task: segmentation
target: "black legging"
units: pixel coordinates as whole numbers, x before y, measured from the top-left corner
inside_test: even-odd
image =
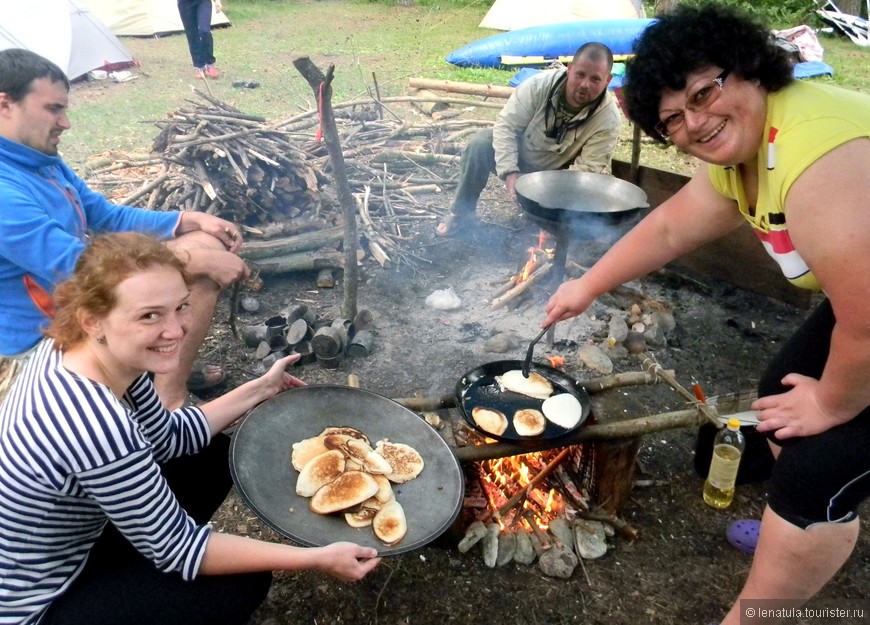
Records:
[[[767,438],[782,447],[768,484],[768,502],[772,510],[793,524],[805,528],[814,523],[850,521],[856,517],[858,507],[870,494],[870,408],[866,408],[851,420],[816,435],[778,440],[770,433]],[[827,362],[835,317],[829,301],[825,300],[786,343],[770,364],[759,385],[759,396],[778,394],[789,390],[779,382],[787,373],[796,373],[819,379]]]
[[[84,570],[67,591],[50,606],[39,625],[243,625],[265,598],[271,584],[271,573],[206,576],[202,575],[191,581],[184,581],[178,573],[163,573],[136,551],[113,527],[109,525],[95,544]],[[222,434],[215,437],[210,445],[199,454],[170,461],[163,468],[163,473],[181,505],[199,524],[207,522],[224,500],[232,484],[228,463],[229,437]]]

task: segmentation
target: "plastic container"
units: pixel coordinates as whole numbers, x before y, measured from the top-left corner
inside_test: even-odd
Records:
[[[733,500],[737,475],[741,458],[745,450],[746,443],[743,435],[740,430],[740,422],[736,419],[730,419],[726,427],[717,433],[714,441],[712,458],[708,475],[703,488],[703,497],[705,502],[712,507],[719,509],[727,508]]]

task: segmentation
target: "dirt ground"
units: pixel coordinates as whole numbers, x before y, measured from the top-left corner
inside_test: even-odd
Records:
[[[723,616],[747,575],[751,559],[725,542],[725,531],[731,520],[760,517],[765,498],[764,484],[741,485],[731,508],[718,512],[704,505],[693,465],[695,430],[684,429],[644,436],[639,454],[635,488],[620,515],[640,532],[637,541],[614,537],[606,557],[585,563],[567,581],[544,576],[537,566],[514,563],[488,569],[478,549],[460,555],[456,547],[462,528],[452,530],[424,548],[385,559],[378,569],[356,585],[340,583],[319,574],[280,574],[253,622],[268,625],[299,623],[603,623],[709,623]],[[335,371],[311,363],[295,371],[310,384],[344,384],[349,373],[358,374],[363,388],[391,397],[449,395],[463,372],[489,361],[522,357],[539,324],[549,291],[538,287],[532,300],[515,311],[491,310],[488,301],[496,281],[510,274],[540,230],[503,199],[497,182],[487,190],[478,213],[480,220],[459,236],[443,239],[433,236],[434,223],[423,222],[408,245],[427,262],[386,271],[369,259],[362,264],[358,306],[373,312],[376,343],[371,357],[345,360]],[[687,281],[670,274],[657,274],[629,286],[672,307],[677,327],[667,336],[667,346],[653,349],[654,356],[685,385],[695,376],[709,396],[751,390],[766,361],[807,313],[724,283]],[[239,324],[260,322],[290,303],[306,302],[322,317],[340,317],[341,283],[334,289],[316,289],[313,274],[268,280],[257,296],[261,308],[254,314],[240,313]],[[539,346],[536,359],[553,354],[566,356],[566,371],[580,380],[599,376],[574,358],[578,344],[601,341],[609,312],[599,303],[579,321],[559,324],[554,347]],[[221,362],[230,374],[223,389],[249,379],[256,368],[252,350],[231,336],[227,299],[223,300],[204,354],[210,362]],[[810,605],[843,607],[867,605],[870,564],[867,538],[863,538],[848,564]],[[622,399],[628,418],[683,409],[685,403],[666,386],[627,389]],[[272,540],[282,540],[233,494],[214,521],[219,529]],[[569,258],[587,267],[607,248],[608,238],[573,242]],[[426,307],[424,300],[431,292],[452,287],[462,302],[458,310],[446,312]],[[517,336],[516,348],[498,355],[484,351],[485,340],[502,331]],[[615,372],[641,370],[635,356],[615,361]],[[446,206],[450,197],[429,198]],[[824,623],[809,618],[795,623]]]

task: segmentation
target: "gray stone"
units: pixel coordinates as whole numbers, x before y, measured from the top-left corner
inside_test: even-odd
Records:
[[[664,334],[667,335],[674,331],[676,323],[675,324],[675,319],[672,313],[667,311],[652,311],[651,317],[654,324],[661,327]]]
[[[539,566],[542,572],[547,576],[565,579],[570,578],[579,562],[576,556],[571,549],[559,542],[556,542],[539,557]]]
[[[481,540],[484,562],[488,567],[492,568],[496,565],[498,554],[498,538],[500,531],[500,526],[496,523],[490,523],[486,525],[486,533]]]
[[[485,352],[496,353],[505,353],[516,349],[520,344],[519,338],[513,333],[506,332],[497,334],[486,341],[483,347]]]
[[[608,338],[612,338],[617,343],[622,343],[625,339],[629,330],[628,326],[624,318],[618,315],[613,315],[610,320],[609,327]]]
[[[604,524],[598,521],[582,519],[575,519],[573,522],[574,546],[579,556],[585,559],[595,559],[601,557],[607,553],[606,534]]]
[[[524,564],[530,564],[534,562],[536,558],[536,554],[533,546],[529,532],[521,528],[516,534],[514,560],[519,563]]]
[[[571,524],[567,519],[561,518],[557,518],[550,521],[548,528],[551,533],[561,542],[566,545],[573,545],[574,539]]]
[[[580,363],[593,370],[603,374],[608,374],[613,372],[613,363],[608,356],[606,356],[600,348],[594,345],[585,344],[579,347],[577,353],[577,358]]]
[[[503,532],[498,535],[498,550],[496,562],[496,566],[502,566],[512,561],[515,556],[517,543],[516,538],[516,534],[509,532]]]
[[[645,351],[647,346],[645,337],[641,334],[636,332],[630,331],[627,336],[624,342],[624,345],[629,352],[633,354],[639,354]]]
[[[487,531],[486,527],[481,521],[474,521],[468,527],[464,536],[460,541],[458,545],[458,550],[462,553],[466,553],[486,535]]]

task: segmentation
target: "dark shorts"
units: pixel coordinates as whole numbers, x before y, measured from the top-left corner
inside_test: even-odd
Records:
[[[847,522],[857,518],[857,508],[870,494],[870,407],[848,422],[816,435],[779,440],[768,434],[769,440],[782,447],[768,483],[768,502],[772,510],[791,523],[804,529],[817,522]],[[770,364],[759,385],[759,396],[778,394],[789,390],[779,382],[787,373],[797,373],[818,379],[821,375],[829,352],[831,334],[835,321],[831,305],[826,299],[810,316],[800,329],[790,338]]]

